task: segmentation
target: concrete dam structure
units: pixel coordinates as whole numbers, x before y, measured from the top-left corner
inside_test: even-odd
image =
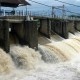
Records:
[[[0,6],[11,7],[13,7],[13,9],[14,10],[2,10],[2,8],[1,7],[0,16],[0,80],[80,80],[80,31],[80,19],[64,18],[65,17],[59,18],[54,16],[54,17],[39,16],[35,15],[36,16],[28,15],[27,10],[27,8],[25,12],[20,10],[21,11],[19,11],[15,9],[14,8],[21,6],[25,6],[30,5],[27,1],[23,0],[0,0]],[[33,0],[29,0],[31,1]],[[40,6],[40,3],[39,4]],[[64,5],[63,6],[64,8]]]
[[[79,32],[80,28],[79,29],[80,25],[80,21],[79,20],[75,20],[61,19],[49,18],[43,17],[45,18],[39,17],[33,17],[34,20],[28,20],[27,21],[26,16],[3,16],[5,17],[1,17],[0,20],[0,44],[1,42],[0,46],[7,52],[9,52],[10,48],[10,35],[12,35],[12,37],[16,36],[16,37],[21,45],[27,45],[32,48],[34,49],[38,49],[38,39],[39,35],[37,34],[40,34],[50,39],[51,38],[51,34],[57,33],[57,34],[66,39],[68,39],[68,34],[70,31],[73,35],[77,29]]]

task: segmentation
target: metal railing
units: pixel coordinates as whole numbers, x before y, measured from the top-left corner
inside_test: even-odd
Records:
[[[27,11],[27,12],[24,10],[1,10],[0,13],[0,17],[5,16],[21,16],[19,17],[24,16],[33,16],[42,17],[55,18],[62,19],[62,16],[57,16],[57,15],[54,17],[52,17],[52,14],[48,11],[49,12],[43,11],[35,11],[37,12],[31,11]],[[71,17],[65,16],[64,20],[65,19],[74,20],[80,20],[80,18]]]
[[[26,11],[20,10],[1,10],[0,12],[0,16],[14,16],[12,15],[17,16],[25,16],[26,15]]]

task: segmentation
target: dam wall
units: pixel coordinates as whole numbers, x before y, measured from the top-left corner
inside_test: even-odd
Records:
[[[75,29],[79,31],[80,31],[80,21],[76,20],[78,21],[75,21]]]
[[[40,25],[39,32],[43,35],[49,38],[50,38],[51,30],[51,20],[47,18],[48,19],[40,19],[39,22],[40,20]]]
[[[50,18],[36,17],[37,18],[33,17],[33,19],[27,20],[27,17],[25,16],[15,16],[17,17],[13,16],[4,16],[6,17],[1,17],[0,22],[0,46],[7,52],[11,51],[10,50],[10,34],[13,38],[15,36],[19,42],[19,44],[23,45],[27,45],[32,48],[37,50],[38,48],[38,36],[39,38],[38,34],[40,34],[50,39],[51,38],[51,34],[57,33],[60,36],[66,39],[68,39],[69,34],[68,36],[68,34],[69,32],[74,34],[76,30],[80,31],[80,21],[78,20],[79,21],[75,20],[71,20],[61,19]]]
[[[51,29],[54,33],[55,32],[62,37],[66,39],[68,38],[68,34],[67,23],[66,25],[67,22],[65,20],[55,19],[53,21],[52,19],[51,25]]]

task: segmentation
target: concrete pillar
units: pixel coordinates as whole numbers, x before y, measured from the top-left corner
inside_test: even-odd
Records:
[[[66,39],[68,38],[68,34],[67,23],[66,21],[62,21],[62,37]]]
[[[50,38],[51,30],[51,21],[48,19],[40,19],[40,26],[39,31],[40,33],[48,38]]]
[[[60,25],[62,25],[60,20],[53,20],[51,24],[52,25],[51,28],[52,31],[60,35],[62,35],[62,26]]]
[[[4,34],[3,30],[4,30],[3,24],[3,20],[0,20],[0,47],[3,48],[4,47],[3,42]]]
[[[75,21],[75,29],[79,31],[80,31],[80,21]]]
[[[22,23],[13,23],[12,26],[12,33],[16,36],[19,41],[20,44],[23,45],[24,45],[24,36],[25,32],[23,31],[25,31],[24,22],[20,22]]]
[[[74,21],[67,21],[67,24],[68,32],[71,32],[73,35],[75,31],[74,25]]]
[[[8,53],[10,50],[10,46],[9,35],[9,31],[10,23],[8,21],[4,20],[3,22],[4,32],[4,50]]]
[[[38,34],[37,21],[35,20],[31,21],[25,21],[25,33],[24,38],[25,44],[28,44],[31,48],[36,49],[38,49]]]
[[[58,33],[58,30],[57,32],[58,29],[57,30],[58,27],[58,22],[56,20],[52,20],[51,23],[51,31],[54,32]]]
[[[51,24],[52,24],[51,28],[53,32],[57,33],[59,35],[64,38],[68,38],[68,33],[66,23],[66,21],[62,20],[53,20]]]

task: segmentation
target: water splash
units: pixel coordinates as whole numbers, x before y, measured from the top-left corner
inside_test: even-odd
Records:
[[[38,68],[33,71],[29,71],[17,70],[18,71],[11,73],[13,74],[7,75],[6,74],[4,78],[4,76],[0,76],[0,80],[80,80],[80,58],[76,58],[78,59],[74,59],[68,62],[61,63],[55,64],[43,64],[38,67]]]
[[[23,69],[31,69],[35,68],[36,65],[40,63],[38,62],[41,61],[41,55],[37,52],[30,48],[26,46],[20,47],[22,46],[11,46],[11,49],[10,54],[12,57],[17,67],[19,67]]]
[[[75,39],[64,40],[61,42],[56,42],[58,43],[54,42],[56,43],[51,43],[44,46],[52,51],[52,53],[56,54],[59,58],[63,60],[63,61],[72,59],[72,58],[80,53],[80,47],[79,43],[80,45],[79,41],[75,40],[78,38],[73,38]]]
[[[80,32],[78,31],[76,31],[75,34],[76,36],[80,37]]]
[[[51,41],[58,42],[64,40],[64,38],[63,38],[55,33],[56,34],[51,35]]]
[[[71,33],[71,36],[74,36],[70,38],[72,39],[63,40],[59,42],[55,41],[55,43],[53,40],[52,44],[50,40],[47,39],[47,41],[50,41],[49,43],[47,42],[45,44],[39,45],[39,52],[37,52],[30,48],[26,46],[19,46],[13,45],[11,46],[11,50],[9,54],[6,54],[1,48],[0,51],[0,73],[7,73],[7,75],[0,75],[0,80],[80,80],[80,38],[72,35]],[[45,37],[44,41],[45,43],[45,39],[46,39]],[[43,40],[40,42],[41,43]],[[13,64],[15,63],[15,65]],[[13,62],[14,60],[14,63]],[[8,74],[9,73],[11,74]]]
[[[38,37],[38,42],[40,45],[44,45],[50,43],[51,43],[50,39],[49,39],[45,37],[42,36]]]
[[[49,63],[53,63],[51,62],[56,63],[62,60],[59,60],[58,56],[54,53],[56,52],[51,52],[49,49],[44,46],[39,45],[38,49],[41,55],[42,55],[42,59],[46,62]]]
[[[1,48],[0,50],[0,74],[9,73],[14,69],[15,69],[14,63],[13,62],[9,54],[5,53]]]
[[[73,34],[71,33],[67,34],[70,36],[68,37],[69,39],[77,37]]]

